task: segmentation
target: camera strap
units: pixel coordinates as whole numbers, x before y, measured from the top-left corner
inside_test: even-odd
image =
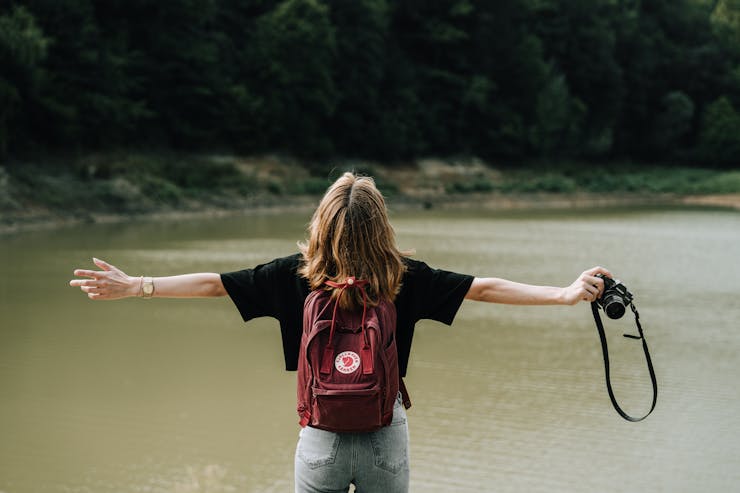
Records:
[[[607,343],[605,332],[598,310],[598,304],[592,301],[591,306],[594,318],[600,337],[604,363],[607,390],[613,406],[619,415],[626,420],[632,422],[637,422],[643,420],[654,410],[657,399],[657,383],[655,374],[648,348],[639,319],[639,314],[633,303],[630,303],[630,307],[635,316],[635,320],[639,335],[624,334],[625,337],[632,339],[642,340],[642,345],[653,388],[653,396],[651,408],[644,416],[637,418],[631,416],[624,412],[618,404],[614,395],[610,379],[610,368]]]

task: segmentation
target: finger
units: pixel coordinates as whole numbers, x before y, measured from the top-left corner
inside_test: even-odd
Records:
[[[98,279],[76,279],[69,282],[70,286],[78,287],[89,286],[96,286],[96,287],[101,285],[101,281]]]
[[[597,294],[600,290],[597,281],[592,282],[585,282],[584,285],[584,289],[593,294]]]
[[[608,277],[612,278],[613,276],[610,271],[605,268],[600,266],[596,266],[584,272],[584,273],[589,275],[594,276],[597,274],[602,274]]]
[[[600,293],[599,289],[595,286],[587,283],[585,283],[583,287],[584,291],[591,297],[597,297]]]
[[[89,294],[90,293],[102,293],[102,289],[98,287],[92,286],[80,286],[81,290]]]
[[[116,267],[102,260],[93,257],[93,262],[99,267],[105,271],[118,270]]]
[[[103,272],[83,269],[76,269],[73,273],[73,275],[81,277],[87,277],[98,278],[105,274],[101,273]]]
[[[598,298],[600,294],[599,287],[593,284],[589,276],[585,276],[581,280],[579,288],[581,293],[580,294],[580,299],[591,302]]]
[[[585,290],[585,292],[582,298],[583,300],[588,302],[592,302],[596,300],[598,296],[598,293],[595,293],[588,290]]]
[[[87,295],[90,299],[95,300],[107,300],[112,299],[110,294],[108,293],[103,292],[100,292],[96,293],[88,293]]]
[[[604,284],[604,280],[601,278],[593,276],[586,276],[585,275],[584,280],[586,283],[596,287],[599,291],[603,290]]]

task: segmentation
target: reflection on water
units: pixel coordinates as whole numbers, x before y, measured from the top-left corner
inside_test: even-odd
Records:
[[[616,273],[635,294],[656,367],[660,394],[656,411],[639,425],[622,421],[612,409],[605,390],[600,348],[588,307],[514,307],[465,303],[452,329],[429,321],[418,325],[407,379],[415,405],[409,413],[412,439],[412,492],[530,491],[730,491],[738,485],[740,406],[737,321],[740,317],[740,267],[737,261],[740,215],[727,211],[649,209],[581,212],[405,212],[392,216],[401,248],[416,248],[417,256],[434,266],[485,276],[499,276],[536,283],[563,285],[592,265],[603,264]],[[265,318],[244,325],[229,300],[130,300],[94,303],[66,285],[73,267],[88,265],[92,255],[107,259],[131,274],[161,275],[185,272],[234,270],[294,252],[309,215],[267,215],[211,220],[84,227],[2,238],[0,276],[0,492],[280,492],[292,490],[292,461],[298,429],[294,411],[294,374],[284,372],[277,323]],[[637,414],[649,408],[651,387],[638,342],[620,336],[634,330],[628,317],[608,324],[615,391],[626,412]]]

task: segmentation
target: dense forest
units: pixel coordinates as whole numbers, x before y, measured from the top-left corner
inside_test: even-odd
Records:
[[[363,0],[0,0],[0,157],[6,158],[34,152],[83,152],[112,149],[223,150],[242,153],[282,152],[303,158],[354,157],[390,162],[422,156],[470,155],[501,162],[552,159],[609,160],[613,159],[735,167],[740,155],[740,0]]]

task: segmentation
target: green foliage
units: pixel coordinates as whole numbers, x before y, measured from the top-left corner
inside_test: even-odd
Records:
[[[42,32],[37,25],[34,17],[24,6],[15,6],[10,13],[0,17],[0,49],[3,57],[4,67],[7,71],[10,64],[15,64],[22,68],[36,65],[45,58],[49,40],[44,37]]]
[[[64,162],[70,162],[73,166],[61,167],[52,157],[38,162],[27,162],[20,166],[0,167],[0,196],[5,189],[11,192],[7,200],[0,201],[0,210],[17,209],[19,203],[27,202],[61,211],[83,211],[134,213],[173,207],[188,208],[192,204],[222,206],[269,188],[269,184],[262,184],[249,169],[239,168],[231,156],[202,156],[167,153],[104,153],[87,155],[83,158],[59,157]]]
[[[471,155],[512,164],[531,159],[596,158],[732,165],[730,127],[729,109],[715,108],[716,95],[724,95],[731,106],[740,108],[740,1],[657,0],[643,1],[585,0],[434,0],[252,0],[244,2],[185,0],[166,1],[0,0],[0,158],[35,151],[106,151],[123,147],[194,151],[233,150],[249,153],[276,152],[311,158],[370,158],[389,162],[428,155]],[[229,180],[216,171],[215,182]],[[212,178],[194,175],[196,180],[206,183]]]
[[[485,193],[494,191],[496,187],[494,183],[486,178],[482,177],[479,177],[474,179],[465,181],[456,181],[446,186],[445,189],[447,193],[457,193],[461,194],[474,193]]]
[[[382,86],[386,67],[385,57],[388,49],[386,38],[389,28],[389,7],[386,0],[327,0],[331,23],[334,27],[336,54],[332,67],[333,84],[336,91],[336,108],[331,112],[329,124],[337,152],[349,155],[378,155],[378,148],[382,148],[385,140],[379,135],[379,124],[383,122],[386,104]]]
[[[183,160],[172,160],[166,162],[162,174],[170,178],[177,185],[183,188],[216,189],[221,188],[227,188],[234,185],[240,181],[242,176],[234,166],[230,163],[195,162]]]
[[[292,195],[322,195],[331,183],[326,179],[311,177],[305,179],[291,180],[286,184],[286,191]]]
[[[740,193],[740,172],[736,171],[728,171],[721,173],[711,173],[691,181],[687,186],[688,193],[699,194],[735,194]]]
[[[581,136],[583,120],[586,112],[585,104],[571,95],[564,75],[556,73],[551,73],[545,86],[537,97],[535,113],[535,122],[530,132],[531,145],[541,156],[556,157],[566,155],[572,155],[577,153],[577,145]]]
[[[182,199],[184,194],[180,188],[176,186],[173,182],[157,176],[145,175],[140,177],[138,182],[142,196],[159,204],[172,205],[177,205]]]
[[[555,125],[559,128],[556,133],[563,134],[565,149],[570,146],[568,151],[560,154],[575,155],[580,153],[574,143],[580,144],[580,152],[592,155],[607,155],[611,150],[610,142],[603,137],[612,129],[619,114],[623,91],[622,80],[622,69],[616,57],[617,34],[615,26],[620,20],[620,14],[614,7],[615,3],[608,0],[541,0],[533,3],[533,22],[544,49],[544,55],[554,67],[545,82],[544,94],[550,93],[558,101],[550,104],[559,105],[555,116],[543,117],[539,103],[537,123],[547,129]],[[545,149],[535,147],[539,152],[548,151],[547,145]],[[546,130],[557,141],[561,139]]]
[[[46,57],[49,41],[38,26],[34,17],[27,9],[21,6],[16,6],[7,14],[0,16],[0,65],[2,69],[0,76],[0,158],[5,157],[11,137],[11,130],[21,124],[22,104],[35,89],[42,75],[41,64]]]
[[[740,161],[740,116],[734,108],[728,98],[723,96],[712,103],[705,109],[701,132],[699,152],[704,160],[720,166],[738,165]]]
[[[679,167],[643,166],[634,163],[612,162],[596,168],[592,163],[574,162],[557,164],[544,167],[535,163],[522,170],[509,170],[501,172],[494,182],[482,175],[454,182],[446,187],[447,193],[494,192],[506,194],[537,193],[571,193],[582,192],[608,195],[628,193],[641,194],[679,194],[683,195],[740,193],[740,172],[697,168]]]
[[[623,154],[653,160],[676,160],[677,156],[665,155],[667,146],[679,137],[665,127],[667,120],[681,118],[676,111],[667,109],[667,94],[682,92],[697,108],[701,108],[716,98],[716,94],[727,91],[739,94],[740,86],[727,90],[727,77],[739,55],[712,26],[709,9],[701,2],[690,0],[654,0],[650,2],[620,2],[616,27],[616,57],[621,67],[624,88],[620,120],[615,128],[614,147]],[[697,118],[693,117],[690,131],[679,139],[682,146],[690,148],[696,146],[698,134]],[[687,159],[692,153],[682,153]]]
[[[263,101],[261,120],[266,123],[267,143],[272,146],[283,146],[294,154],[317,155],[327,154],[333,149],[330,137],[324,133],[324,125],[334,110],[337,96],[332,75],[332,71],[336,48],[334,29],[329,20],[328,8],[315,0],[284,0],[272,11],[259,18],[256,23],[255,43],[259,50],[256,57],[260,95]]]
[[[574,179],[558,172],[551,172],[533,169],[525,172],[514,172],[506,175],[496,186],[496,190],[505,193],[537,193],[541,192],[550,193],[569,193],[577,190],[577,185]]]
[[[656,117],[653,140],[655,147],[663,156],[677,156],[680,148],[685,146],[683,140],[691,130],[695,111],[694,103],[688,95],[680,91],[673,91],[662,97],[662,112]]]
[[[714,7],[711,13],[711,20],[722,29],[726,30],[727,35],[736,43],[740,43],[740,0],[713,0],[712,3]]]

